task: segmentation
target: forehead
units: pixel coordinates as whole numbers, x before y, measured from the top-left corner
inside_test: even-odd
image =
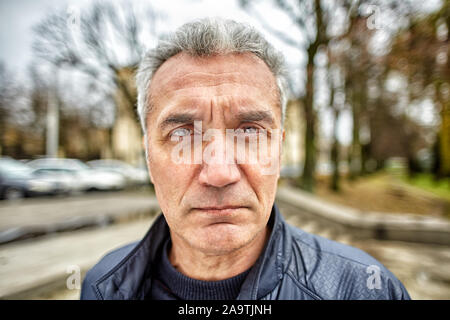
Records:
[[[277,105],[278,92],[274,75],[262,60],[253,54],[249,53],[218,55],[206,57],[193,57],[186,53],[180,53],[164,62],[154,75],[150,87],[150,98],[155,109],[160,109],[162,102],[185,95],[186,96],[202,98],[221,95],[234,95],[239,98],[256,96],[261,100],[266,99],[271,100],[273,104]]]

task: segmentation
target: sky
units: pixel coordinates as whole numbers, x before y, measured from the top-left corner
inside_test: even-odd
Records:
[[[7,64],[9,70],[15,70],[19,69],[22,73],[26,68],[27,64],[31,62],[32,58],[32,51],[31,47],[33,39],[32,27],[40,21],[48,12],[57,8],[63,8],[65,5],[77,2],[84,2],[82,1],[56,0],[0,0],[0,60]]]

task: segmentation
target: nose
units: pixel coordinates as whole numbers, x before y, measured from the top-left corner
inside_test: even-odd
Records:
[[[239,181],[241,177],[241,174],[236,164],[229,164],[226,163],[222,164],[204,164],[200,173],[199,178],[199,182],[204,185],[213,187],[220,188],[230,185]]]
[[[218,134],[214,137],[213,141],[209,144],[210,152],[205,151],[203,155],[203,161],[201,170],[199,176],[199,182],[204,185],[219,188],[225,187],[239,181],[241,177],[241,173],[237,165],[233,156],[232,157],[231,161],[227,161],[227,153],[231,151],[226,149],[227,147],[225,143],[224,136]]]

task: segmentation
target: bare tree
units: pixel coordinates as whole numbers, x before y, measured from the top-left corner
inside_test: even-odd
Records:
[[[1,61],[0,64],[0,155],[9,153],[6,147],[6,134],[7,130],[16,124],[17,117],[20,117],[19,106],[18,100],[23,92],[23,88],[16,80],[13,75]]]
[[[62,12],[50,14],[34,28],[35,34],[35,39],[33,47],[37,55],[47,61],[60,67],[79,70],[90,76],[109,93],[119,90],[128,101],[132,109],[136,102],[136,93],[133,87],[129,86],[125,80],[119,76],[121,69],[126,68],[136,69],[145,48],[141,35],[144,29],[147,35],[157,35],[156,23],[160,16],[149,4],[143,12],[136,13],[131,4],[124,2],[117,4],[110,2],[96,2],[85,10],[77,12]]]

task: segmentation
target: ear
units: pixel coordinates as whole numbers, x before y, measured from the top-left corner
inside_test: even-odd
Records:
[[[148,154],[148,150],[146,150],[146,145],[145,141],[146,137],[145,134],[142,138],[142,145],[145,151],[145,156],[146,154],[145,160],[151,183],[154,184],[153,181],[154,181],[153,178],[150,167],[149,163]]]
[[[279,158],[279,163],[281,167],[282,158],[282,154],[284,150],[283,146],[286,136],[285,134],[285,130],[283,129],[282,131],[280,147]],[[280,173],[281,172],[278,172],[278,177]]]

